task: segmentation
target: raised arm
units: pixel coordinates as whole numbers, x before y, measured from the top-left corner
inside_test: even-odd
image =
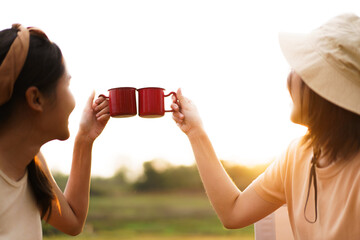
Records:
[[[173,118],[179,127],[188,137],[192,147],[201,178],[208,196],[215,210],[221,221],[226,228],[240,228],[251,224],[264,217],[277,209],[281,205],[276,205],[268,202],[259,197],[253,188],[249,187],[243,193],[238,189],[226,172],[218,158],[208,137],[203,127],[203,125],[195,106],[190,100],[183,96],[179,88],[177,95],[179,101],[172,104],[172,108],[174,111]]]
[[[91,168],[91,153],[94,140],[99,136],[109,119],[109,109],[107,101],[103,98],[98,98],[93,104],[94,93],[89,99],[83,113],[82,119],[80,125],[79,131],[76,137],[74,145],[72,165],[70,174],[64,193],[59,189],[48,168],[45,159],[41,153],[37,154],[44,170],[48,176],[51,182],[58,201],[53,201],[51,214],[49,218],[45,215],[45,219],[48,219],[48,223],[63,232],[70,235],[77,235],[82,231],[87,215],[89,203],[90,180]]]

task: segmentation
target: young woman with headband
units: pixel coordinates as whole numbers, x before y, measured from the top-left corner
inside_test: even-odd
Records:
[[[288,88],[293,101],[291,120],[308,128],[307,134],[302,138],[292,142],[284,153],[262,174],[242,192],[232,182],[219,161],[203,126],[195,106],[190,100],[183,96],[180,89],[177,95],[179,102],[171,104],[174,111],[173,117],[179,127],[189,137],[203,183],[209,198],[222,223],[228,228],[240,228],[251,224],[263,218],[284,204],[288,207],[289,218],[295,239],[359,239],[360,233],[359,221],[360,217],[360,18],[353,14],[343,14],[332,19],[327,23],[307,34],[279,34],[280,45],[286,58],[293,69],[288,76]]]
[[[57,45],[51,42],[41,30],[36,28],[27,28],[15,23],[12,28],[0,31],[0,239],[42,239],[41,219],[43,218],[50,224],[67,234],[76,235],[82,231],[88,211],[92,144],[101,133],[109,118],[109,109],[107,101],[102,98],[97,99],[93,104],[94,93],[89,99],[83,113],[78,133],[75,140],[71,173],[64,193],[59,189],[48,168],[40,149],[43,144],[54,139],[65,140],[69,137],[68,118],[75,106],[74,99],[69,89],[70,76],[67,71],[61,51]]]

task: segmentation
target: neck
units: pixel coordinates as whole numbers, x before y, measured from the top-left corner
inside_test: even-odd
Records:
[[[44,143],[35,137],[36,135],[31,131],[29,127],[23,127],[18,125],[15,127],[3,128],[0,132],[0,168],[7,176],[16,181],[20,180],[24,176],[26,172],[27,165],[32,161],[35,155],[39,152],[40,148]]]
[[[317,167],[322,168],[326,167],[330,165],[330,162],[326,159],[322,157],[320,157],[317,162]]]

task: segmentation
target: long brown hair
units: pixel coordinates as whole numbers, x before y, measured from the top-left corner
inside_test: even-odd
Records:
[[[65,69],[62,60],[62,53],[58,46],[47,39],[43,37],[35,35],[30,35],[30,43],[27,57],[24,65],[15,83],[12,98],[7,102],[0,106],[0,129],[5,128],[7,124],[11,119],[15,109],[25,101],[25,93],[28,88],[35,85],[44,95],[51,96],[55,99],[55,92],[58,81],[64,73]],[[40,165],[35,157],[27,167],[28,173],[28,180],[30,184],[41,213],[42,219],[47,213],[49,217],[52,209],[52,201],[57,199],[55,195],[50,182]],[[0,64],[2,63],[12,43],[17,35],[17,29],[7,29],[0,32]]]
[[[308,130],[302,140],[303,143],[316,149],[321,149],[321,155],[328,157],[329,162],[333,162],[337,160],[346,160],[355,154],[360,150],[360,115],[353,113],[330,102],[319,95],[312,90],[301,79],[301,103],[305,103],[304,96],[308,102],[307,121]],[[291,76],[288,77],[288,88],[291,94]]]
[[[41,167],[36,156],[29,164],[27,167],[28,173],[28,179],[31,186],[38,205],[41,210],[41,217],[42,219],[46,216],[50,217],[52,210],[52,201],[56,199],[53,189],[49,180],[47,176]]]

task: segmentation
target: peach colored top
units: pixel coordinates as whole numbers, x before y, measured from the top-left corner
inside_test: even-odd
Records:
[[[265,200],[272,203],[287,204],[288,208],[290,222],[295,239],[322,239],[331,240],[346,239],[348,240],[360,238],[360,151],[354,158],[344,162],[336,162],[324,168],[316,168],[316,172],[318,193],[318,217],[316,223],[310,223],[306,221],[304,214],[304,209],[308,190],[310,167],[311,167],[312,149],[307,149],[301,144],[299,139],[291,143],[285,153],[278,159],[271,164],[268,169],[255,180],[249,187],[253,187],[259,196]],[[306,213],[309,220],[313,220],[315,216],[314,199],[314,188],[311,187],[310,195]]]
[[[21,180],[15,181],[11,179],[0,170],[0,240],[42,240],[42,229],[40,212],[36,204],[36,202],[28,182],[28,176],[27,172]]]

